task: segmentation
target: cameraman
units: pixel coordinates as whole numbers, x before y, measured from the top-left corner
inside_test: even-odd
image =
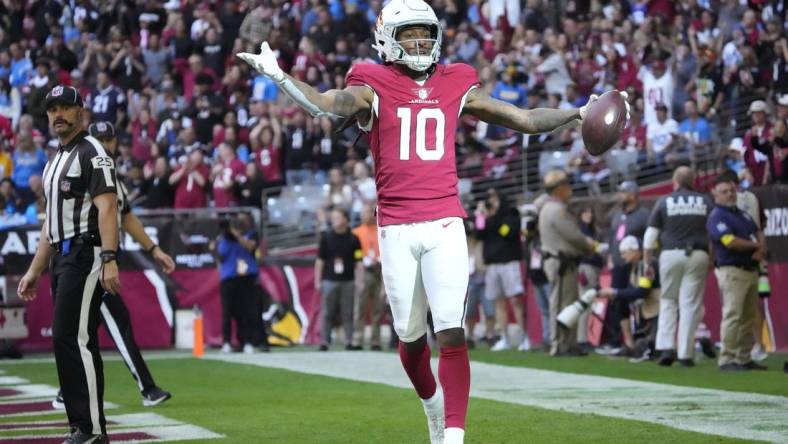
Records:
[[[600,290],[599,296],[611,299],[611,311],[619,321],[623,339],[623,345],[616,355],[620,357],[632,357],[636,358],[655,357],[655,346],[657,319],[659,312],[659,303],[660,285],[657,262],[656,258],[651,258],[651,263],[647,264],[643,259],[640,243],[634,235],[626,235],[618,245],[618,252],[626,267],[631,269],[627,284],[617,288],[607,288]],[[635,321],[637,330],[633,335],[630,318],[632,313],[630,306],[639,303]],[[646,275],[644,270],[650,267],[655,270],[654,276],[650,277]]]
[[[222,306],[222,328],[223,342],[222,353],[231,353],[231,321],[235,320],[238,343],[247,355],[255,352],[252,344],[254,337],[255,315],[258,310],[254,298],[258,295],[256,291],[258,284],[258,267],[255,255],[255,251],[258,245],[257,233],[239,219],[233,220],[225,219],[219,222],[220,234],[216,243],[216,248],[220,261],[220,291]]]

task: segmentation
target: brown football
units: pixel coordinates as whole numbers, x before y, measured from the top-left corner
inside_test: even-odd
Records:
[[[626,126],[627,114],[624,99],[618,91],[614,90],[602,94],[590,107],[582,124],[582,135],[587,151],[596,156],[603,154],[613,146],[620,138]]]

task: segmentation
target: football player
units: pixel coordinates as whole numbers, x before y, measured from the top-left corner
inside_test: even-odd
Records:
[[[368,134],[376,169],[378,233],[384,284],[391,306],[395,330],[400,339],[399,352],[402,364],[423,404],[428,420],[431,443],[463,443],[470,382],[470,370],[463,325],[469,265],[463,220],[466,216],[458,195],[455,156],[455,135],[461,113],[472,114],[484,121],[529,134],[546,132],[581,123],[588,105],[578,109],[522,109],[492,98],[482,90],[475,68],[465,64],[438,64],[442,37],[441,25],[431,7],[422,0],[391,0],[382,10],[376,24],[373,46],[384,64],[358,63],[347,74],[346,88],[323,93],[283,72],[267,42],[262,42],[260,54],[240,53],[236,55],[259,72],[274,80],[291,99],[314,116],[353,117]],[[428,308],[432,314],[440,353],[437,385],[430,366],[430,352],[426,338]]]

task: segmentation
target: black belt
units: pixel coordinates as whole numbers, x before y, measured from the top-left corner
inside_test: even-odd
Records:
[[[741,269],[747,271],[758,271],[759,267],[756,265],[747,265],[727,264],[723,264],[718,266],[718,268],[725,267],[733,267]]]
[[[99,235],[95,233],[86,233],[75,237],[64,240],[51,245],[59,253],[68,254],[73,246],[81,245],[96,246],[101,246],[101,241]]]

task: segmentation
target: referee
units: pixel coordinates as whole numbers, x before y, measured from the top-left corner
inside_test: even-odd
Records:
[[[659,258],[659,274],[661,281],[660,308],[656,344],[656,349],[662,352],[658,362],[661,366],[670,366],[677,358],[683,367],[694,367],[694,346],[696,329],[704,313],[703,299],[706,279],[709,269],[709,242],[706,226],[707,217],[713,206],[709,196],[693,190],[694,174],[690,167],[682,166],[674,170],[673,183],[674,191],[658,201],[652,211],[647,229],[644,235],[645,262],[647,269],[647,276],[653,278],[654,274],[651,258],[657,248],[662,249]],[[675,338],[678,317],[678,339]]]
[[[49,262],[51,267],[52,292],[54,299],[53,341],[59,381],[71,430],[70,436],[64,443],[108,443],[103,407],[103,364],[99,353],[97,329],[99,321],[101,297],[105,291],[116,295],[121,290],[115,253],[118,246],[118,213],[114,162],[99,142],[81,129],[83,100],[74,87],[57,85],[45,96],[45,103],[49,123],[59,140],[58,150],[45,167],[43,181],[45,190],[46,214],[37,251],[28,270],[19,282],[18,295],[29,302],[36,297],[38,280]]]
[[[119,294],[103,293],[100,310],[102,321],[117,347],[124,362],[137,383],[143,398],[143,405],[147,407],[157,405],[171,398],[171,394],[157,386],[134,338],[128,308]],[[127,197],[128,193],[121,179],[117,182],[118,193],[119,223],[122,229],[126,232],[148,252],[159,265],[165,273],[170,274],[176,266],[171,257],[155,244],[145,232],[142,223],[132,212]],[[89,134],[100,142],[111,157],[117,158],[117,140],[114,127],[110,122],[99,122],[89,125]],[[61,392],[53,402],[53,408],[63,408],[63,398]]]

